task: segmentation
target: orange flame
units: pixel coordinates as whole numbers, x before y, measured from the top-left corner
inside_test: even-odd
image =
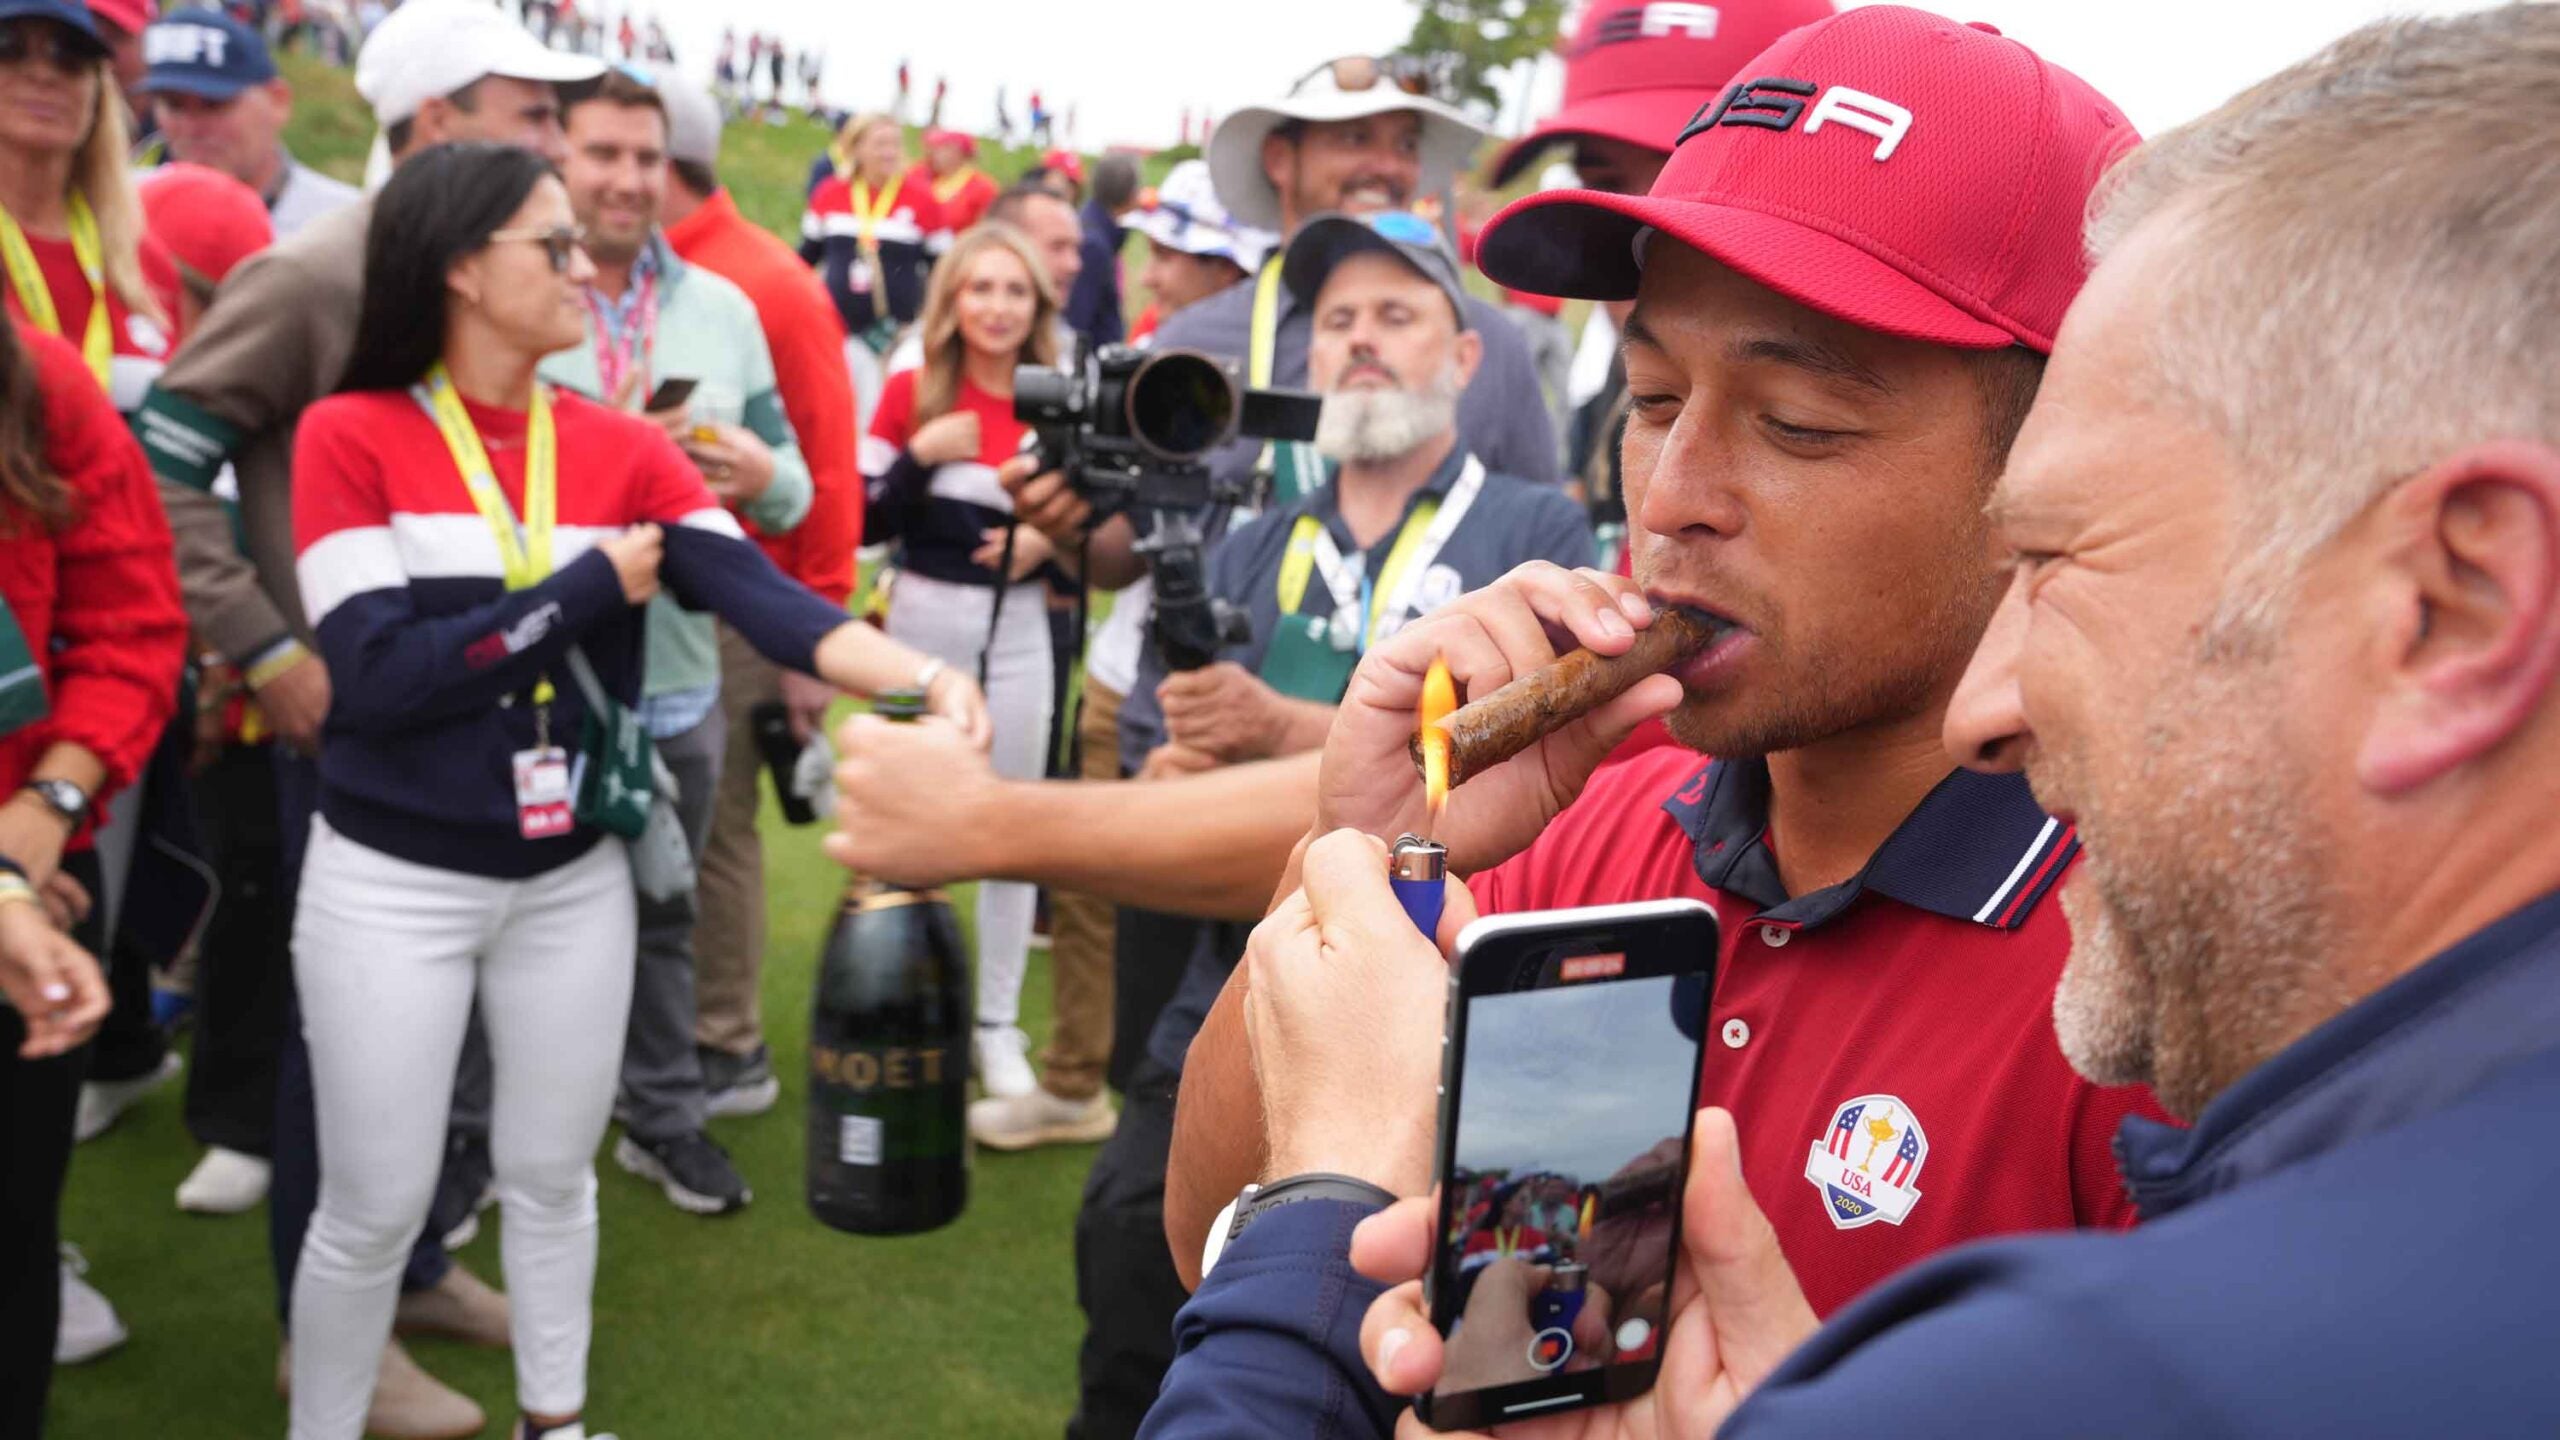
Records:
[[[1426,793],[1431,816],[1436,819],[1446,801],[1450,783],[1450,734],[1442,722],[1457,708],[1455,685],[1444,657],[1436,657],[1425,678],[1418,714],[1419,741],[1423,757]]]

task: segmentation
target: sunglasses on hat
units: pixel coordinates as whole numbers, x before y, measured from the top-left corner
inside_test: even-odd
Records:
[[[70,27],[39,17],[26,17],[0,23],[0,65],[16,65],[33,59],[49,64],[57,73],[67,77],[86,73],[104,57],[104,50]]]
[[[545,228],[504,229],[491,232],[486,239],[491,243],[512,242],[529,242],[541,245],[554,272],[564,274],[570,269],[572,259],[582,248],[587,232],[583,226],[565,225]]]
[[[1386,211],[1367,217],[1366,222],[1375,233],[1397,243],[1436,248],[1440,238],[1439,231],[1428,221],[1410,211]]]
[[[1346,56],[1319,64],[1297,80],[1290,89],[1293,95],[1319,76],[1329,74],[1335,89],[1345,93],[1363,92],[1385,85],[1416,97],[1431,98],[1437,94],[1440,64],[1415,55]]]

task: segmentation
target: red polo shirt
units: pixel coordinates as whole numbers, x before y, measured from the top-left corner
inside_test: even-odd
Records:
[[[783,535],[755,537],[778,567],[831,600],[849,599],[856,577],[855,554],[861,540],[863,495],[853,390],[844,355],[845,333],[823,286],[789,246],[743,217],[725,187],[664,233],[678,257],[735,283],[755,306],[775,367],[776,387],[812,476],[813,499],[801,524]]]
[[[1769,772],[1762,761],[1710,762],[1674,746],[1608,765],[1528,851],[1468,882],[1486,913],[1688,896],[1711,903],[1722,925],[1700,1098],[1736,1114],[1747,1178],[1817,1312],[1828,1314],[1878,1279],[1967,1239],[2029,1230],[2127,1226],[2135,1219],[2111,1153],[2117,1124],[2128,1112],[2163,1118],[2145,1089],[2094,1087],[2071,1070],[2058,1049],[2050,1007],[2070,933],[2051,892],[2078,856],[2075,831],[2042,814],[2021,777],[1950,773],[1849,882],[1798,897],[1786,896],[1766,836]]]

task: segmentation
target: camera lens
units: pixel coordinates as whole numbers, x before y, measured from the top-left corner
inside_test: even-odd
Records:
[[[1014,412],[1016,420],[1029,425],[1057,425],[1071,422],[1076,417],[1079,376],[1074,371],[1027,365],[1017,367],[1014,380]]]
[[[1151,356],[1129,381],[1126,403],[1130,434],[1145,448],[1165,459],[1191,461],[1232,434],[1239,398],[1234,383],[1219,364],[1199,352],[1176,350]]]

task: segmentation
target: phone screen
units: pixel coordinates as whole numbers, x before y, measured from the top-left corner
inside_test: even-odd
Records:
[[[1434,1424],[1482,1424],[1637,1394],[1651,1382],[1665,1322],[1699,1064],[1707,976],[1698,972],[1634,974],[1625,953],[1546,954],[1534,962],[1536,986],[1463,997],[1444,1172],[1433,1309],[1448,1342],[1446,1368],[1429,1407]]]

